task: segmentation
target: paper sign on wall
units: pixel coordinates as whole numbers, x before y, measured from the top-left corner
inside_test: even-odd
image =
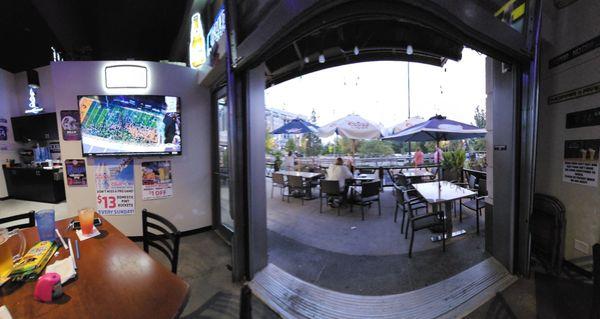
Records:
[[[142,200],[151,200],[155,199],[168,198],[173,196],[173,190],[171,170],[171,161],[154,161],[150,162],[142,162]]]
[[[60,112],[61,118],[61,126],[63,134],[63,140],[68,141],[81,140],[80,124],[79,115],[79,110],[63,110]]]
[[[85,161],[82,159],[71,159],[69,160],[65,160],[65,164],[67,179],[67,186],[87,186],[87,177]]]
[[[96,197],[98,213],[102,215],[120,215],[133,214],[135,210],[134,175],[134,167],[133,158],[101,158],[95,160]]]
[[[600,144],[600,140],[570,140],[565,141],[563,171],[563,181],[565,182],[596,187],[598,186],[598,163]]]

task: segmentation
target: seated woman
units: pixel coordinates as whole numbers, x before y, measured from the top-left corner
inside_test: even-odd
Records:
[[[344,165],[343,159],[338,157],[333,165],[330,166],[327,171],[327,180],[338,180],[340,187],[340,189],[343,193],[343,198],[346,199],[346,179],[350,179],[354,176],[348,167]],[[330,204],[334,203],[330,199]]]

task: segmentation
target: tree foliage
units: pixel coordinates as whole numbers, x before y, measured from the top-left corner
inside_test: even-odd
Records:
[[[322,143],[321,138],[317,135],[313,133],[308,133],[304,135],[302,142],[304,151],[306,156],[316,156],[322,154]],[[317,119],[316,112],[313,108],[311,115],[310,122],[315,124]]]
[[[486,126],[486,110],[478,105],[479,106],[476,106],[474,117],[475,122],[475,126],[479,127],[480,128],[485,128]]]
[[[297,147],[296,148],[296,144],[293,138],[289,138],[286,142],[284,148],[286,151],[287,152],[295,152]]]
[[[271,133],[267,132],[266,131],[265,142],[265,150],[266,154],[272,154],[276,147],[276,142],[274,137]]]
[[[376,140],[370,140],[366,141],[362,141],[358,147],[358,152],[363,155],[370,156],[385,156],[394,154],[394,150],[391,143],[386,141]]]

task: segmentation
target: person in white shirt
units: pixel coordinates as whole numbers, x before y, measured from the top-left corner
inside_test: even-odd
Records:
[[[434,154],[434,163],[436,164],[440,164],[443,159],[443,151],[437,145]]]
[[[289,151],[287,156],[284,158],[283,165],[284,170],[290,171],[294,171],[295,169],[295,156],[294,156],[292,151]]]
[[[337,158],[334,164],[329,167],[327,171],[327,180],[336,180],[339,182],[340,188],[343,191],[345,187],[345,183],[346,179],[350,179],[354,176],[348,167],[344,165],[342,158]]]

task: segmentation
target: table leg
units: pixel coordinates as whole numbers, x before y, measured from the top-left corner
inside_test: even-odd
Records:
[[[452,216],[452,207],[453,201],[449,201],[444,203],[444,213],[447,233],[438,235],[431,236],[431,241],[433,242],[442,241],[442,236],[446,236],[446,239],[459,236],[466,234],[466,231],[463,229],[453,231]]]

